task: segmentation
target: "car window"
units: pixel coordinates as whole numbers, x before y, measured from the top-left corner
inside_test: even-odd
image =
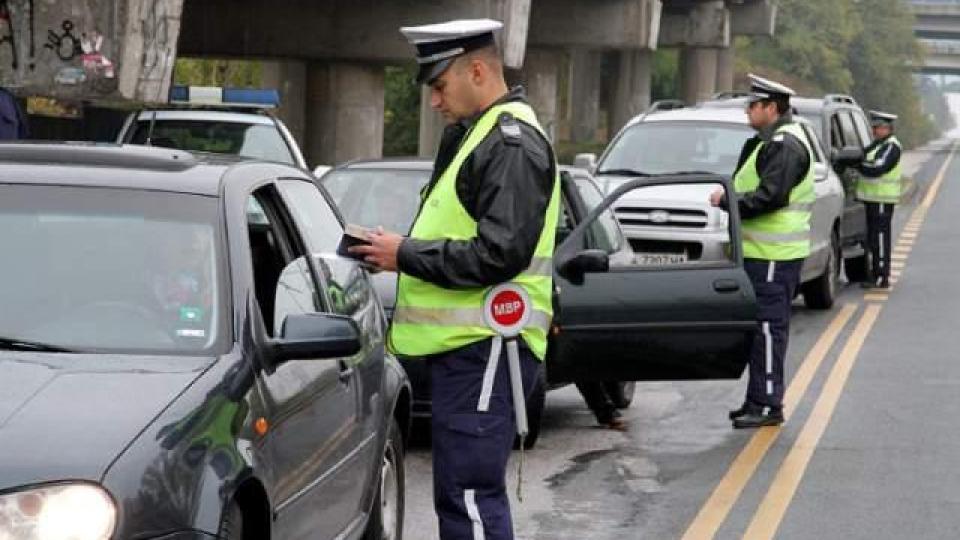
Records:
[[[734,172],[744,141],[753,135],[753,131],[745,124],[710,122],[647,122],[637,124],[629,128],[614,141],[598,167],[598,171],[621,169],[629,169],[650,174],[664,174],[685,171],[705,171],[729,176]]]
[[[622,249],[622,234],[612,212],[608,207],[591,226],[591,235],[597,245],[592,247],[611,253]],[[580,176],[574,176],[574,184],[586,207],[587,212],[591,211],[603,201],[603,196],[594,183],[586,177]]]
[[[186,355],[208,355],[222,349],[226,339],[222,277],[223,254],[217,199],[203,196],[122,189],[21,185],[0,185],[0,251],[3,255],[3,278],[0,283],[0,336],[37,341],[68,348],[109,352]]]
[[[825,141],[822,128],[822,119],[818,114],[802,112],[798,116],[808,121],[808,125],[820,140]]]
[[[868,126],[863,114],[858,110],[852,110],[851,114],[855,124],[856,130],[864,147],[868,146],[872,140],[871,130]]]
[[[831,147],[838,150],[843,148],[845,145],[844,134],[841,127],[839,115],[835,114],[831,116],[830,124],[831,128]]]
[[[809,142],[810,142],[813,153],[813,156],[816,163],[823,163],[825,159],[823,152],[822,146],[819,139],[810,126],[806,124],[801,124],[803,130],[807,136]]]
[[[304,234],[308,246],[314,257],[315,266],[322,276],[326,295],[332,312],[353,316],[371,301],[372,288],[361,268],[355,261],[337,256],[335,252],[343,231],[339,220],[327,200],[316,185],[300,180],[282,180],[278,183],[289,204],[295,221]]]
[[[255,293],[268,334],[274,337],[281,336],[284,321],[287,316],[320,311],[322,307],[315,281],[304,253],[288,224],[283,222],[285,209],[272,186],[265,186],[249,196],[256,201],[247,203],[247,207],[257,206],[263,209],[263,218],[249,219],[257,214],[248,213],[247,224]]]
[[[839,120],[841,130],[843,134],[843,139],[846,146],[862,146],[863,144],[856,132],[856,128],[851,117],[850,113],[846,111],[843,111],[836,114]]]
[[[296,164],[294,157],[276,126],[235,122],[222,122],[210,120],[155,120],[151,133],[150,120],[141,120],[136,123],[135,130],[129,142],[133,144],[145,144],[149,135],[152,145],[183,150],[226,154],[291,164]]]
[[[322,178],[323,185],[330,194],[348,223],[369,227],[382,226],[386,229],[405,234],[409,231],[416,216],[420,201],[420,193],[430,178],[430,170],[403,170],[346,168],[329,172]]]

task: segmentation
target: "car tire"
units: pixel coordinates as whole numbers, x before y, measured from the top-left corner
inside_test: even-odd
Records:
[[[528,433],[524,440],[524,449],[527,450],[534,448],[539,437],[541,429],[542,415],[544,409],[547,387],[545,370],[542,364],[538,368],[536,383],[526,403],[528,426]],[[518,450],[520,446],[519,437],[515,437],[513,448]]]
[[[813,280],[801,285],[805,303],[808,308],[822,310],[829,309],[833,306],[836,296],[839,271],[839,262],[841,258],[838,234],[835,229],[831,236],[831,243],[827,261],[823,273]]]
[[[380,477],[378,482],[369,520],[363,535],[363,540],[398,540],[402,537],[404,509],[404,451],[399,424],[396,419],[392,418],[380,464]]]
[[[238,503],[233,499],[224,512],[218,537],[224,540],[243,540],[244,536],[243,531],[243,516],[242,511]]]
[[[857,283],[866,281],[868,277],[868,269],[870,264],[869,255],[866,251],[862,255],[855,257],[848,258],[844,260],[844,273],[849,283]]]
[[[610,381],[603,384],[613,404],[619,409],[625,409],[630,407],[635,391],[636,382],[632,381]]]

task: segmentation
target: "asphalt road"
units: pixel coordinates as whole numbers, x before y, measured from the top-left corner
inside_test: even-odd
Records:
[[[725,413],[742,401],[746,378],[740,381],[640,384],[626,416],[630,429],[624,433],[600,429],[574,387],[549,392],[539,443],[525,455],[522,503],[516,499],[517,452],[507,470],[517,538],[535,540],[719,538],[850,539],[960,538],[960,369],[954,343],[960,303],[960,243],[954,234],[954,209],[960,207],[960,159],[952,159],[953,140],[944,140],[903,158],[918,185],[913,198],[896,209],[894,264],[897,280],[889,294],[865,294],[857,285],[845,285],[833,310],[811,311],[795,303],[787,365],[787,422],[780,428],[734,431]],[[413,448],[408,450],[405,539],[437,539],[429,449]]]

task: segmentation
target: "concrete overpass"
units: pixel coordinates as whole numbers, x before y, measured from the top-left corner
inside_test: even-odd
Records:
[[[960,75],[960,40],[933,40],[923,39],[921,42],[926,52],[923,65],[918,68],[921,73],[936,74],[947,74]]]
[[[575,141],[593,140],[601,123],[599,110],[608,110],[607,124],[611,132],[648,105],[650,98],[650,53],[661,46],[681,48],[683,97],[691,102],[732,86],[732,34],[772,34],[776,9],[775,0],[430,0],[75,0],[69,3],[32,0],[0,0],[0,64],[10,63],[14,70],[0,70],[0,83],[32,93],[78,98],[97,90],[97,97],[155,100],[165,97],[175,55],[270,59],[265,83],[280,88],[285,102],[281,114],[291,126],[311,162],[335,163],[358,157],[377,157],[383,149],[384,66],[410,62],[412,52],[397,30],[399,26],[459,18],[490,17],[506,22],[501,44],[508,67],[518,70],[544,123],[556,135],[560,116],[569,117],[569,138]],[[421,153],[432,154],[441,128],[436,115],[425,107],[421,123]],[[601,82],[601,66],[606,62],[617,67],[615,81]],[[90,36],[104,35],[103,47],[90,52]],[[99,64],[100,57],[111,60],[112,72]],[[568,103],[568,111],[560,111],[560,102]]]
[[[932,74],[960,74],[960,0],[911,0],[910,5],[915,18],[914,31],[925,50],[924,63],[920,66],[914,66],[916,71]]]

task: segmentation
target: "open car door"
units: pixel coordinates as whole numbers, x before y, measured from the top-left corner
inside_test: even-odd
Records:
[[[610,266],[609,253],[592,245],[591,225],[623,194],[638,189],[664,190],[664,186],[703,185],[704,194],[722,186],[730,200],[735,200],[730,182],[722,177],[705,173],[644,178],[629,181],[612,192],[582,220],[557,248],[555,254],[555,314],[547,360],[547,375],[550,383],[590,380],[644,381],[698,379],[735,379],[740,377],[746,364],[756,322],[756,302],[754,292],[743,267],[742,250],[739,241],[729,242],[724,260],[689,262],[656,266],[631,264]],[[730,239],[739,239],[739,218],[735,204],[726,219]]]

